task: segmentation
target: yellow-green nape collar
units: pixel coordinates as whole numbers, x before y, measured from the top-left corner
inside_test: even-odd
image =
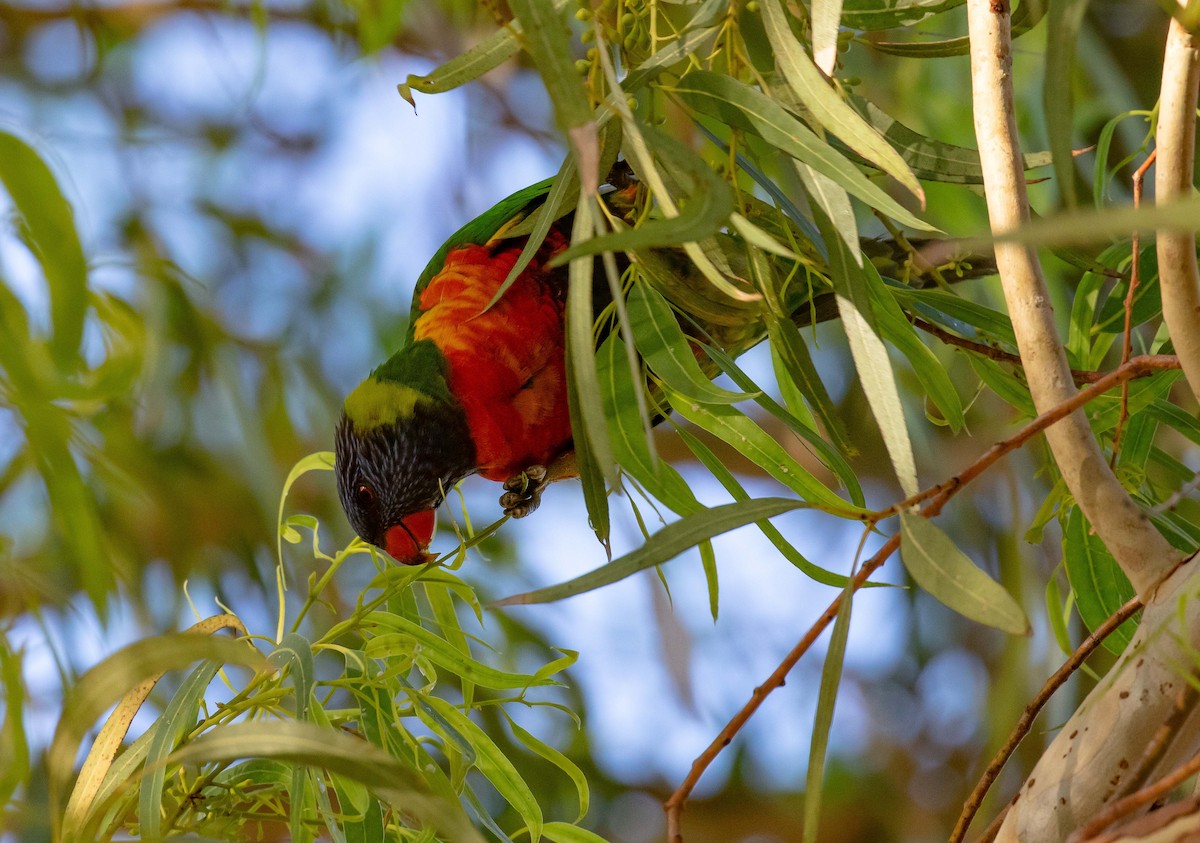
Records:
[[[358,430],[368,430],[411,417],[417,405],[434,401],[429,396],[409,386],[391,381],[383,381],[370,377],[365,380],[348,395],[344,403],[346,414]]]

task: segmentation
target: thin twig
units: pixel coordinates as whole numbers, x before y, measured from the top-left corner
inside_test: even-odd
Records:
[[[1000,458],[1023,444],[1027,440],[1114,387],[1129,380],[1146,376],[1158,371],[1179,369],[1179,360],[1173,355],[1142,355],[1132,359],[1124,365],[1102,376],[1069,400],[1040,415],[1014,435],[993,445],[970,466],[959,474],[892,506],[869,515],[866,520],[873,523],[883,520],[948,490],[955,490],[974,479]]]
[[[988,345],[963,338],[918,318],[912,318],[913,325],[948,344],[974,352],[994,360],[1020,366],[1024,364],[1019,356]],[[1106,372],[1070,369],[1072,377],[1077,385],[1094,383],[1106,375]],[[1120,362],[1128,362],[1127,357]]]
[[[1122,818],[1154,802],[1200,771],[1200,755],[1196,755],[1154,783],[1118,800],[1106,808],[1090,822],[1078,830],[1072,838],[1085,840],[1098,834],[1108,826]],[[1183,698],[1186,694],[1181,694],[1181,700],[1176,712],[1183,712],[1180,719],[1186,719],[1195,703],[1197,694],[1194,688],[1189,685],[1187,690],[1191,692],[1190,706]]]
[[[1132,314],[1135,294],[1140,282],[1140,230],[1134,229],[1131,242],[1131,266],[1128,289],[1124,302],[1124,320],[1121,363],[1126,363],[1130,358],[1132,350]],[[1124,426],[1128,420],[1128,402],[1129,386],[1127,382],[1122,385],[1119,417],[1114,433],[1110,465],[1115,469],[1119,453],[1120,444]],[[1132,179],[1134,208],[1140,207],[1145,174],[1156,159],[1157,151],[1155,149],[1135,172]]]
[[[1002,747],[996,753],[965,803],[959,818],[949,839],[951,843],[959,843],[963,840],[988,791],[1009,759],[1031,728],[1035,719],[1053,695],[1111,633],[1143,607],[1141,599],[1135,596],[1120,608],[1085,638],[1064,663],[1048,678],[1039,692],[1027,706]]]
[[[872,523],[928,500],[920,515],[927,518],[937,516],[950,499],[1001,457],[1103,393],[1129,379],[1156,371],[1178,368],[1178,361],[1170,355],[1147,355],[1131,359],[1126,365],[1108,374],[1061,405],[1039,416],[1015,435],[994,445],[970,466],[958,475],[895,506],[874,514],[867,520]],[[755,689],[750,698],[695,761],[685,779],[664,804],[667,817],[667,838],[670,843],[682,843],[681,814],[690,794],[709,765],[733,739],[770,693],[784,683],[785,677],[837,615],[843,597],[839,593],[767,679]],[[852,579],[852,591],[856,591],[900,546],[900,534],[896,533],[889,538]]]

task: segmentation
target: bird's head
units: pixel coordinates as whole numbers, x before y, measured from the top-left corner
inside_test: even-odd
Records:
[[[402,564],[418,564],[428,560],[426,551],[433,534],[436,507],[442,502],[445,492],[476,468],[473,442],[461,405],[445,396],[432,396],[414,387],[371,376],[349,395],[336,432],[335,465],[339,498],[352,527],[364,540],[380,548]]]

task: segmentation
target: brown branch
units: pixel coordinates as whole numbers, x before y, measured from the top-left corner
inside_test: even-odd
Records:
[[[1084,639],[1067,660],[1048,678],[1039,692],[1026,707],[1004,744],[995,755],[966,801],[950,838],[950,843],[959,843],[963,840],[988,791],[1009,759],[1031,728],[1035,719],[1054,694],[1112,632],[1144,606],[1141,599],[1135,596],[1120,608]]]
[[[876,523],[944,492],[954,491],[977,477],[1000,458],[1023,444],[1032,437],[1119,384],[1160,371],[1180,368],[1178,358],[1173,355],[1143,355],[1131,359],[1128,363],[1102,376],[1069,400],[1040,415],[1011,437],[997,442],[961,473],[940,484],[930,487],[916,495],[887,508],[871,514],[867,519],[871,523]]]
[[[1132,348],[1132,314],[1135,294],[1140,282],[1140,231],[1136,229],[1132,232],[1131,249],[1131,268],[1127,293],[1124,302],[1124,319],[1121,364],[1126,363],[1130,359]],[[1128,418],[1128,399],[1129,387],[1127,382],[1122,385],[1119,419],[1114,433],[1110,466],[1115,468],[1118,456],[1123,430]],[[1155,149],[1135,172],[1132,178],[1134,208],[1140,207],[1145,173],[1154,162],[1158,153]]]
[[[874,514],[866,520],[871,524],[928,500],[921,512],[922,517],[931,518],[939,514],[950,499],[1001,457],[1103,393],[1127,380],[1157,371],[1178,368],[1178,359],[1167,355],[1133,357],[1126,365],[1109,373],[1068,401],[1039,416],[1015,435],[995,444],[969,467],[958,475],[895,506]],[[681,814],[688,797],[709,765],[733,739],[770,693],[784,683],[785,677],[837,615],[843,598],[840,593],[829,605],[765,681],[755,689],[750,698],[730,720],[711,743],[695,760],[686,778],[664,803],[669,843],[682,843]],[[852,579],[851,590],[857,591],[900,545],[900,534],[896,533],[889,538]]]
[[[963,338],[949,332],[933,324],[917,318],[912,318],[913,325],[950,345],[977,353],[990,359],[1023,367],[1022,359],[1017,355],[988,345]],[[1094,383],[1108,373],[1096,371],[1071,369],[1071,374],[1076,385]],[[1121,363],[1128,362],[1126,357]]]
[[[1158,800],[1180,784],[1200,771],[1200,755],[1196,755],[1154,783],[1118,800],[1103,810],[1090,822],[1073,834],[1071,839],[1086,839],[1096,836],[1108,826]],[[1148,773],[1161,759],[1167,748],[1170,738],[1190,715],[1199,695],[1194,685],[1188,684],[1180,694],[1176,707],[1171,717],[1159,730],[1139,765],[1139,772]]]

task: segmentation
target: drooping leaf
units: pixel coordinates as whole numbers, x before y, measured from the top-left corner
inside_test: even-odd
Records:
[[[764,498],[713,507],[668,524],[654,534],[639,548],[593,571],[560,584],[504,598],[494,603],[496,607],[552,602],[587,592],[621,580],[633,574],[666,562],[704,541],[731,530],[790,511],[810,507],[802,501],[779,498]]]
[[[794,158],[807,164],[840,185],[853,195],[901,223],[921,230],[936,231],[935,227],[917,218],[865,177],[854,164],[821,140],[782,106],[761,92],[727,76],[705,71],[693,71],[679,81],[673,90],[688,107],[756,135]]]
[[[902,534],[901,557],[906,568],[917,583],[939,601],[965,617],[1016,635],[1029,634],[1029,624],[1020,606],[1002,586],[976,566],[936,525],[923,516],[910,512],[902,512],[900,516]]]
[[[760,0],[766,32],[776,57],[776,62],[792,92],[797,96],[815,120],[879,169],[889,174],[924,205],[924,192],[919,182],[903,159],[874,128],[831,87],[792,33],[779,0]]]
[[[848,580],[845,576],[817,566],[806,558],[790,543],[774,525],[765,519],[757,522],[756,526],[781,554],[786,559],[810,578],[825,585],[843,588]],[[699,439],[683,428],[678,428],[677,433],[696,457],[717,479],[736,501],[748,501],[751,497],[727,466]]]
[[[834,623],[819,685],[817,706],[810,744],[809,762],[806,775],[803,833],[804,843],[817,843],[823,790],[825,761],[831,727],[839,689],[850,625],[853,593],[852,583],[848,582],[843,590],[839,607]]]
[[[1063,536],[1063,553],[1067,574],[1081,618],[1089,630],[1094,630],[1129,600],[1134,594],[1134,589],[1114,558],[1094,532],[1078,507],[1073,507],[1067,516]],[[1123,624],[1104,640],[1104,646],[1115,654],[1120,654],[1132,639],[1137,623],[1131,619]]]
[[[728,443],[778,481],[817,507],[852,516],[859,509],[843,499],[821,482],[789,454],[784,447],[747,416],[735,408],[724,405],[702,405],[689,400],[668,388],[665,393],[673,409],[684,418]]]
[[[390,754],[361,739],[341,730],[323,728],[311,723],[296,721],[256,721],[230,724],[201,736],[174,753],[170,762],[181,764],[233,761],[253,757],[321,767],[367,785],[385,802],[417,817],[441,831],[449,840],[473,843],[483,843],[483,838],[472,826],[459,805],[429,794],[428,786],[418,772]]]
[[[640,384],[634,384],[625,357],[625,342],[616,332],[607,338],[597,353],[597,369],[605,417],[615,454],[622,467],[651,495],[679,514],[690,514],[702,508],[688,485],[674,467],[658,458],[651,450],[632,390],[642,388]]]
[[[852,95],[848,98],[863,114],[867,121],[888,140],[918,177],[928,180],[954,184],[983,184],[983,174],[977,150],[946,143],[919,133],[895,119],[873,103],[863,97]],[[1049,165],[1052,160],[1050,152],[1024,153],[1024,169],[1030,170]]]
[[[409,75],[404,83],[397,86],[401,96],[415,108],[414,91],[427,94],[442,93],[454,89],[479,78],[516,54],[520,48],[521,27],[519,23],[514,22],[490,35],[477,45],[447,62],[428,75]],[[551,0],[551,6],[557,12],[565,8],[569,0]]]
[[[42,158],[28,143],[8,132],[0,131],[0,181],[8,193],[19,216],[21,236],[39,264],[48,286],[52,328],[50,350],[55,361],[63,371],[72,371],[78,366],[85,314],[88,304],[88,277],[86,261],[76,229],[72,207],[62,192],[54,175]]]
[[[627,302],[635,343],[639,352],[657,375],[686,397],[705,403],[733,404],[753,397],[744,393],[730,391],[716,386],[701,369],[694,353],[666,300],[649,284],[637,283],[630,290]]]
[[[541,836],[543,821],[541,808],[528,785],[512,763],[485,731],[449,702],[431,695],[424,699],[432,707],[462,735],[468,740],[475,753],[474,765],[517,812],[526,824],[532,843],[537,843]]]
[[[580,176],[582,193],[593,196],[599,185],[600,174],[598,170],[600,153],[597,126],[583,81],[575,67],[571,49],[571,34],[562,10],[543,0],[509,0],[510,8],[524,28],[523,47],[530,55],[541,76],[554,108],[558,124],[570,141]]]

